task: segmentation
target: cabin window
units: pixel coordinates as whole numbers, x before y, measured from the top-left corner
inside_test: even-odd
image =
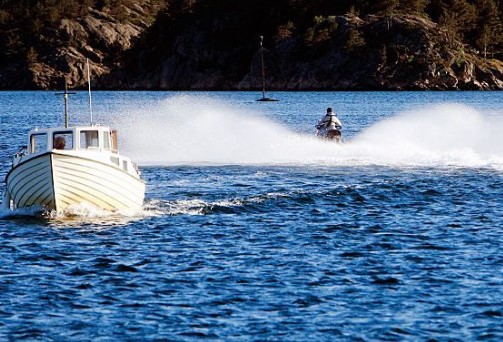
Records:
[[[118,166],[119,166],[119,158],[115,157],[110,157],[110,161]]]
[[[112,130],[111,132],[112,150],[113,152],[117,152],[118,150],[118,137],[117,132],[116,130]]]
[[[94,148],[99,148],[98,131],[96,130],[86,130],[80,132],[80,147],[81,149]]]
[[[110,133],[107,131],[103,131],[103,148],[109,150],[110,148]]]
[[[128,163],[125,159],[123,162],[123,170],[128,171]]]
[[[73,149],[73,133],[71,132],[56,132],[54,133],[53,134],[53,149],[69,150]]]
[[[30,142],[31,153],[36,153],[47,150],[47,136],[46,132],[41,134],[35,134],[31,135]]]

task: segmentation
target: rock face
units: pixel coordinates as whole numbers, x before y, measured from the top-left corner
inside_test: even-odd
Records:
[[[120,57],[124,51],[130,48],[134,40],[150,26],[144,19],[146,16],[140,6],[127,9],[130,20],[122,22],[104,12],[92,10],[83,18],[76,20],[62,19],[58,28],[49,34],[41,36],[41,44],[44,48],[34,52],[27,62],[12,64],[0,69],[0,88],[19,89],[62,89],[65,79],[70,88],[82,86],[87,82],[86,58],[90,63],[90,69],[93,80],[109,73],[120,65]]]
[[[479,54],[445,32],[435,23],[420,17],[407,15],[358,17],[353,15],[319,17],[315,25],[301,34],[282,26],[264,42],[267,49],[259,49],[257,40],[243,34],[243,39],[226,40],[225,32],[234,31],[239,35],[239,23],[229,27],[220,19],[195,21],[163,35],[155,36],[161,31],[150,26],[141,7],[128,8],[128,22],[122,22],[103,12],[93,10],[83,18],[76,20],[62,20],[53,37],[43,37],[48,47],[43,53],[34,54],[27,62],[0,68],[0,89],[61,89],[65,78],[70,87],[83,87],[86,81],[85,60],[90,59],[94,87],[105,89],[153,89],[220,90],[256,90],[262,87],[261,69],[263,54],[267,90],[479,90],[503,90],[503,62],[496,59],[485,60]]]
[[[494,59],[486,61],[459,41],[450,37],[435,23],[420,17],[403,15],[394,17],[368,16],[363,18],[347,15],[325,18],[304,35],[277,36],[269,49],[261,50],[251,44],[243,46],[226,46],[225,50],[208,44],[216,38],[208,34],[216,29],[205,27],[194,27],[182,32],[172,41],[164,42],[166,53],[160,65],[146,63],[151,57],[147,48],[139,58],[145,67],[136,73],[113,73],[101,84],[105,87],[114,88],[118,86],[129,88],[154,89],[191,89],[195,90],[222,89],[256,90],[262,88],[261,69],[261,55],[263,51],[268,90],[408,90],[472,90],[481,89],[490,90],[503,89],[503,62]]]
[[[123,51],[129,49],[134,38],[138,37],[148,26],[144,21],[137,24],[122,23],[102,12],[92,11],[89,15],[78,21],[63,20],[57,33],[64,39],[72,42],[71,46],[58,48],[55,52],[55,58],[59,63],[44,62],[34,63],[33,70],[34,82],[42,88],[53,88],[57,83],[56,79],[67,78],[70,87],[80,86],[87,78],[85,72],[85,60],[89,59],[93,77],[100,76],[107,74],[114,68],[118,66],[117,56],[120,56]],[[141,13],[132,13],[137,17],[141,17]]]

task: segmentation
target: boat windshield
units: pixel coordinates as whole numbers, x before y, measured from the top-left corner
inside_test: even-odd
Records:
[[[110,133],[107,131],[103,131],[103,148],[109,150],[110,150]]]
[[[44,151],[48,150],[47,149],[47,133],[40,133],[36,134],[32,134],[30,138],[30,152],[32,153],[36,153]]]
[[[80,132],[80,147],[81,149],[94,148],[99,148],[98,131],[96,130],[84,130]]]
[[[69,150],[73,149],[73,133],[71,132],[54,132],[53,135],[53,149],[60,149]]]

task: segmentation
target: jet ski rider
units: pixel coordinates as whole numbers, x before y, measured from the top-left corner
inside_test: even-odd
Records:
[[[319,131],[323,131],[327,129],[331,121],[335,123],[340,128],[338,129],[342,128],[342,123],[333,111],[331,107],[327,108],[327,113],[321,118],[316,126],[316,127]]]

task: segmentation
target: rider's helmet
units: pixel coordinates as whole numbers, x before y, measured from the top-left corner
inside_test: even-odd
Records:
[[[328,106],[327,111],[327,115],[335,115],[335,114],[330,106],[329,108]]]

